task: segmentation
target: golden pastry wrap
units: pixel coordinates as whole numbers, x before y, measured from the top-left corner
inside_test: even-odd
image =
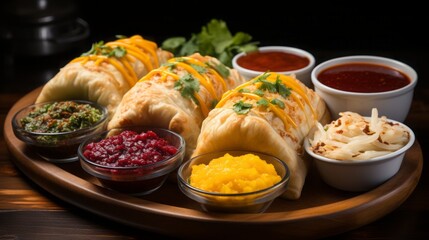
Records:
[[[293,77],[272,73],[265,73],[251,80],[224,94],[221,100],[204,121],[202,125],[201,132],[197,141],[197,146],[193,154],[195,156],[206,153],[225,150],[239,150],[254,151],[272,155],[286,162],[290,170],[290,180],[287,191],[282,196],[289,199],[296,199],[300,197],[309,166],[309,160],[303,156],[303,140],[317,121],[327,122],[329,118],[329,113],[323,100],[312,90]]]
[[[226,67],[216,59],[208,56],[202,56],[197,53],[187,57],[173,58],[161,67],[152,71],[144,77],[131,89],[124,95],[114,115],[108,125],[108,129],[127,126],[146,126],[167,128],[183,136],[186,142],[186,156],[189,157],[195,148],[201,125],[208,113],[216,104],[224,92],[235,87],[244,82],[244,80],[236,71]]]
[[[37,103],[49,101],[78,99],[94,101],[108,108],[110,118],[113,114],[117,106],[125,93],[142,77],[152,70],[158,67],[168,59],[172,57],[171,53],[159,49],[155,43],[144,39],[140,36],[136,35],[129,38],[119,39],[115,41],[106,43],[100,42],[93,45],[91,50],[80,57],[74,59],[60,70],[59,73],[46,83],[35,102]]]

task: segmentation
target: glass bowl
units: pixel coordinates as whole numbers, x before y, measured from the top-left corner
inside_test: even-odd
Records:
[[[167,129],[142,127],[125,127],[123,128],[116,128],[109,130],[85,140],[79,147],[78,154],[82,168],[88,173],[96,177],[104,187],[120,192],[133,195],[146,195],[160,188],[168,177],[168,175],[179,167],[183,160],[185,153],[185,141],[180,135]],[[121,154],[125,151],[115,151],[115,153],[108,153],[106,157],[102,157],[102,161],[112,161],[109,163],[97,163],[86,157],[85,149],[88,144],[97,143],[105,139],[113,139],[113,137],[129,130],[138,134],[150,131],[156,133],[157,136],[167,141],[169,144],[178,150],[174,153],[159,161],[151,162],[154,157],[149,157],[146,163],[139,165],[125,165],[115,161],[108,160],[108,157],[120,152]],[[149,146],[144,144],[135,137],[136,145],[143,146]],[[138,155],[137,160],[138,161],[144,158],[140,155]]]
[[[278,158],[261,153],[245,151],[223,151],[199,155],[182,164],[178,171],[178,184],[180,189],[185,195],[199,203],[204,211],[209,212],[243,213],[261,213],[267,210],[275,198],[284,193],[287,187],[290,173],[286,164]],[[277,173],[281,178],[281,180],[275,184],[267,188],[250,192],[227,194],[229,193],[209,192],[195,187],[190,184],[190,178],[192,171],[192,166],[200,164],[208,164],[214,159],[224,156],[227,153],[233,156],[240,156],[249,153],[253,154],[264,160],[268,163],[273,165]]]
[[[69,101],[58,101],[39,103],[27,106],[20,110],[13,116],[12,123],[13,132],[17,138],[24,142],[29,146],[34,149],[37,154],[44,159],[51,162],[60,163],[72,162],[78,160],[77,154],[77,150],[79,146],[86,138],[98,133],[104,131],[107,124],[108,113],[106,108],[94,102],[79,100],[69,100],[80,105],[83,104],[87,104],[96,109],[101,113],[101,118],[90,125],[76,130],[69,130],[61,132],[38,132],[34,130],[29,130],[25,128],[22,121],[32,112],[41,109],[46,106],[58,103],[62,104]],[[56,118],[60,120],[65,119],[70,120],[66,118],[61,117]]]

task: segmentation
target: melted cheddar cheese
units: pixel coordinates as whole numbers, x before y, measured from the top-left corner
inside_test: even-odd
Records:
[[[225,93],[222,98],[217,104],[216,108],[219,108],[225,105],[231,99],[236,96],[240,96],[243,101],[249,100],[253,100],[258,101],[264,98],[266,99],[268,103],[267,110],[272,112],[282,121],[285,128],[292,127],[297,128],[297,123],[288,115],[286,111],[276,104],[271,103],[274,98],[267,97],[267,94],[264,94],[264,96],[260,96],[254,93],[241,91],[247,87],[250,87],[256,89],[260,89],[262,82],[258,80],[262,75],[236,87],[236,88]],[[292,98],[294,102],[296,102],[300,109],[304,110],[306,104],[309,107],[312,113],[314,119],[317,119],[317,115],[308,98],[302,86],[296,82],[296,80],[291,77],[285,75],[274,73],[265,73],[269,74],[265,79],[265,81],[268,81],[274,84],[276,81],[280,80],[282,84],[290,89],[292,91],[288,97]],[[285,99],[279,94],[275,94],[276,98]]]
[[[211,101],[205,101],[198,92],[195,92],[193,96],[194,96],[198,103],[197,105],[199,106],[204,117],[207,117],[209,112],[212,107],[207,104],[214,101],[218,102],[221,98],[221,94],[216,91],[214,80],[216,84],[220,84],[222,88],[222,91],[226,91],[227,87],[225,80],[221,77],[219,73],[206,63],[194,58],[188,57],[181,57],[168,60],[168,64],[165,65],[153,70],[139,81],[144,81],[152,79],[154,76],[158,75],[159,77],[158,81],[166,81],[168,76],[177,81],[182,77],[177,74],[177,69],[181,69],[185,71],[193,77],[207,90],[210,95]],[[204,69],[204,71],[198,71],[193,64]],[[212,75],[214,79],[210,78],[208,75],[208,73]]]
[[[122,48],[126,51],[125,55],[121,57],[107,56],[100,53],[91,54],[73,59],[70,63],[80,62],[83,66],[91,60],[96,66],[100,66],[103,62],[109,64],[116,68],[131,87],[138,81],[138,77],[133,69],[132,64],[136,59],[144,65],[148,72],[159,66],[159,60],[156,53],[157,47],[156,43],[144,39],[140,36],[136,35],[129,38],[119,39],[115,41],[106,43],[101,47],[108,47],[112,49],[118,48]],[[154,64],[151,64],[153,60]]]

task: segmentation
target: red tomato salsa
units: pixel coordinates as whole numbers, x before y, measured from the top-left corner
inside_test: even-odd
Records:
[[[98,142],[91,143],[85,146],[83,154],[87,159],[98,164],[111,167],[125,167],[140,166],[155,163],[163,160],[173,155],[177,152],[177,148],[169,144],[165,139],[161,138],[154,132],[150,131],[139,133],[130,130],[126,130],[117,135],[109,137]]]
[[[237,64],[245,68],[256,71],[260,71],[265,72],[265,71],[280,72],[295,70],[303,68],[309,65],[310,61],[307,57],[300,56],[295,54],[277,51],[268,51],[266,52],[252,52],[242,56],[237,59]]]
[[[390,91],[398,89],[410,84],[410,78],[403,73],[395,69],[386,66],[366,63],[348,63],[331,67],[324,70],[317,76],[320,82],[327,86],[340,90],[354,92],[369,93]]]

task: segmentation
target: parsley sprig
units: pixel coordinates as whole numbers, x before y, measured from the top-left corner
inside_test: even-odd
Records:
[[[92,44],[92,45],[91,49],[87,52],[84,53],[80,56],[99,55],[104,55],[102,56],[121,58],[125,56],[127,52],[125,48],[121,46],[115,47],[106,46],[104,43],[104,41],[99,41],[99,42]]]
[[[203,74],[207,73],[208,69],[207,71],[207,68],[204,67],[199,65],[194,64],[190,64],[190,66],[198,72],[198,73]]]
[[[273,93],[277,93],[283,97],[283,98],[287,98],[291,93],[292,89],[287,87],[282,81],[278,75],[274,83],[268,80],[268,78],[270,75],[269,73],[265,73],[256,78],[253,83],[261,82],[260,87],[252,92],[252,93],[261,97],[256,103],[257,107],[258,106],[268,107],[270,103],[271,104],[275,105],[282,109],[286,108],[285,107],[285,103],[281,100],[276,98],[270,100],[264,96],[266,91]],[[250,110],[252,108],[252,104],[243,102],[241,99],[240,101],[233,105],[233,109],[239,114],[247,114]],[[251,89],[243,88],[238,91],[241,93],[251,93]]]
[[[226,22],[222,21],[223,20],[212,19],[209,23],[201,28],[201,32],[192,34],[191,38],[187,40],[185,37],[174,37],[166,39],[162,44],[161,48],[171,52],[176,56],[186,56],[198,52],[204,55],[212,56],[218,59],[227,66],[232,67],[232,59],[235,54],[242,52],[249,52],[257,49],[258,42],[251,42],[252,38],[249,34],[242,32],[238,32],[233,35],[228,28]]]
[[[181,95],[188,98],[192,100],[198,105],[199,105],[199,103],[195,96],[195,94],[200,91],[199,90],[200,85],[199,81],[194,78],[191,74],[186,74],[178,80],[176,81],[174,85],[174,89],[180,91]]]
[[[243,102],[241,99],[240,101],[239,101],[233,105],[233,110],[238,114],[242,115],[246,114],[251,110],[252,106],[252,104]]]
[[[264,73],[256,79],[255,78],[254,83],[258,82],[262,83],[259,89],[263,91],[268,91],[271,93],[279,93],[282,97],[287,98],[291,93],[291,88],[288,88],[281,80],[279,76],[277,76],[276,81],[273,83],[266,79],[271,75],[268,73]]]
[[[224,64],[220,63],[217,64],[208,62],[207,61],[206,65],[212,68],[216,71],[224,78],[225,78],[229,77],[230,73],[230,71]]]

